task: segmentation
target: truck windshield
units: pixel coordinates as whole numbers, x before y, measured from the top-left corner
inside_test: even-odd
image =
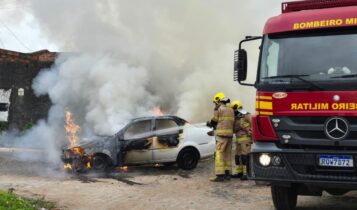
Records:
[[[317,34],[309,35],[290,36],[284,35],[266,35],[264,38],[262,56],[260,68],[259,79],[259,84],[283,84],[287,85],[292,84],[321,84],[342,83],[347,80],[357,80],[357,34]]]

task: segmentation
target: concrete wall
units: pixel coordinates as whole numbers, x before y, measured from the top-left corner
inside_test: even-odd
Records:
[[[11,127],[16,127],[20,129],[24,129],[32,124],[34,124],[40,119],[46,119],[51,103],[47,96],[36,97],[31,87],[33,79],[37,76],[41,69],[48,68],[53,64],[56,56],[56,54],[45,50],[27,54],[0,49],[0,89],[7,90],[11,89],[9,109],[8,110],[8,125]],[[19,89],[23,89],[24,93],[24,96],[19,95]]]

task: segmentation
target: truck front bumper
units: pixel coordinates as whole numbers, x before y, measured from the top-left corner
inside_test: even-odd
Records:
[[[248,175],[250,179],[258,181],[264,181],[276,184],[284,185],[297,184],[301,184],[319,186],[323,188],[334,188],[357,189],[357,151],[322,150],[311,150],[307,151],[302,149],[281,149],[276,146],[275,143],[261,143],[257,142],[254,145],[250,155]],[[318,165],[318,155],[351,155],[353,158],[354,166],[350,168],[322,167]],[[264,166],[259,159],[263,153],[271,158],[268,165]]]

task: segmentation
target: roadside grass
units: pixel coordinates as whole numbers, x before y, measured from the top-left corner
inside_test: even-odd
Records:
[[[56,207],[54,203],[46,201],[45,202],[43,198],[41,199],[35,199],[23,198],[16,195],[12,193],[12,190],[9,190],[9,192],[0,191],[0,210],[30,210],[49,209],[47,210],[54,209]]]

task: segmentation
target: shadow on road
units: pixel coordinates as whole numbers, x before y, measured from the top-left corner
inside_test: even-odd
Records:
[[[334,210],[338,209],[343,210],[356,210],[357,208],[357,191],[352,191],[354,192],[349,192],[348,194],[341,196],[336,196],[326,195],[322,197],[305,197],[305,199],[301,199],[299,198],[297,210]]]

